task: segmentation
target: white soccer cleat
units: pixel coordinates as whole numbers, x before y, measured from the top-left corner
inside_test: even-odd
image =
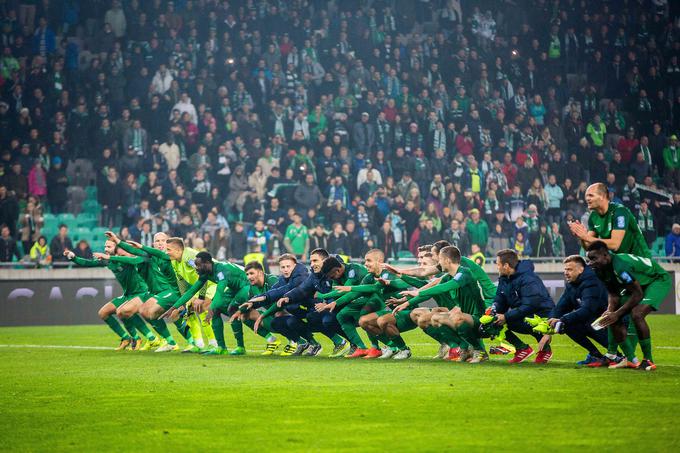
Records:
[[[396,354],[396,351],[391,348],[387,347],[385,347],[381,349],[382,355],[377,358],[382,359],[388,359],[392,357]]]
[[[410,358],[412,354],[411,353],[410,349],[403,349],[405,350],[401,350],[394,355],[393,359],[396,360],[404,360]]]
[[[441,343],[437,354],[432,358],[437,359],[444,359],[448,357],[450,347],[446,344],[445,343]]]
[[[170,352],[174,351],[179,350],[179,346],[175,344],[176,345],[171,345],[167,343],[165,343],[156,349],[154,352],[160,353],[165,352]]]

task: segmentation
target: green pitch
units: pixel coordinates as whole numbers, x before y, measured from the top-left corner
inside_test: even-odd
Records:
[[[520,450],[631,450],[670,451],[680,442],[677,420],[680,386],[680,316],[651,316],[657,372],[627,370],[579,369],[573,364],[586,354],[562,337],[555,342],[555,362],[543,367],[528,363],[510,367],[505,356],[477,366],[431,360],[437,346],[420,333],[412,332],[405,337],[412,344],[415,357],[405,361],[259,357],[264,341],[248,331],[249,356],[239,357],[121,352],[91,347],[115,347],[113,335],[103,326],[0,328],[0,450],[7,451],[303,451],[371,451]],[[91,348],[65,348],[57,346],[78,346]]]

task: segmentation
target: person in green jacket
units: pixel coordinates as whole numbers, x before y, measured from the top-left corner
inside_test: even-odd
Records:
[[[601,150],[604,144],[604,140],[607,130],[605,124],[602,122],[599,114],[596,114],[591,122],[587,123],[586,132],[593,146],[597,148],[597,150]]]
[[[475,208],[469,211],[470,217],[466,223],[466,227],[471,244],[477,244],[481,250],[485,250],[489,239],[489,228],[487,222],[481,218],[479,210]]]
[[[676,135],[672,135],[669,140],[669,144],[663,150],[663,158],[665,166],[664,175],[665,184],[675,186],[676,188],[680,188],[680,149],[678,148],[677,137]]]

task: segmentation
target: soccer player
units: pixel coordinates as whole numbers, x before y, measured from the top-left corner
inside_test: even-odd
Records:
[[[140,313],[164,339],[165,343],[155,350],[157,352],[168,352],[180,349],[170,333],[164,320],[158,319],[160,315],[170,308],[180,296],[176,277],[167,254],[154,248],[143,246],[137,243],[121,241],[115,234],[109,231],[105,235],[120,248],[132,255],[147,258],[145,262],[139,265],[138,269],[150,289],[150,297],[144,301],[139,309]],[[154,241],[159,243],[160,239],[155,237]],[[156,236],[165,234],[158,232]],[[190,337],[186,339],[191,342]]]
[[[590,214],[587,228],[578,221],[569,223],[570,230],[581,242],[584,249],[597,240],[602,240],[613,253],[625,253],[647,258],[652,258],[651,252],[638,225],[636,217],[632,214],[628,208],[620,204],[610,201],[608,187],[603,183],[595,183],[587,188],[585,198]],[[616,341],[612,336],[614,331],[608,330],[608,340],[609,348],[606,357],[611,363],[619,360],[617,356]],[[638,340],[635,326],[631,319],[628,331],[628,340],[635,351]]]
[[[321,310],[330,310],[336,312],[338,321],[351,343],[357,345],[356,350],[347,358],[365,357],[376,358],[382,355],[379,345],[377,336],[367,331],[371,345],[371,349],[367,349],[355,326],[360,324],[361,318],[368,314],[386,309],[383,293],[388,287],[384,284],[378,282],[377,277],[383,277],[385,282],[395,278],[394,275],[382,270],[384,259],[384,253],[376,248],[366,252],[364,267],[353,264],[345,265],[331,257],[324,262],[323,269],[330,269],[326,274],[336,281],[343,280],[340,285],[334,285],[332,292],[317,296],[321,299],[336,299],[327,304],[318,304]],[[409,286],[402,282],[400,288],[404,289]],[[350,277],[353,269],[357,269],[354,277]],[[393,294],[397,286],[391,286]],[[356,285],[356,280],[361,279]],[[383,338],[384,342],[390,341]]]
[[[565,334],[576,343],[588,351],[587,357],[576,364],[591,367],[600,367],[606,363],[603,355],[593,343],[591,339],[607,349],[608,343],[606,330],[596,330],[590,325],[606,310],[608,302],[607,290],[591,268],[587,266],[584,258],[578,255],[572,255],[564,259],[564,272],[566,283],[565,291],[549,316],[548,323],[553,329],[561,325],[561,329],[556,333]]]
[[[244,269],[247,278],[250,285],[248,295],[249,300],[255,297],[263,294],[270,290],[278,281],[278,277],[270,274],[265,274],[263,266],[258,262],[254,261],[248,263]],[[239,306],[239,310],[232,316],[232,323],[236,318],[240,318],[243,323],[250,324],[254,327],[255,322],[264,310],[259,311],[253,308],[251,303],[245,302]],[[281,341],[268,342],[265,351],[261,354],[266,356],[273,355],[276,350],[280,345]],[[271,323],[267,321],[264,325],[265,329],[271,331]],[[294,347],[292,352],[288,346],[283,351],[293,353],[296,348]]]
[[[405,343],[402,345],[403,340],[401,334],[421,326],[426,334],[434,338],[443,345],[435,358],[445,358],[449,350],[449,344],[435,332],[434,328],[429,328],[429,318],[430,310],[423,308],[407,309],[396,312],[389,310],[385,313],[381,312],[376,322],[381,333],[387,337],[398,350],[396,353],[393,348],[382,351],[381,359],[386,359],[398,354],[400,359],[411,357],[411,351]],[[404,274],[400,274],[400,270],[383,264],[383,268],[391,272],[408,285],[420,288],[427,286],[434,281],[438,281],[437,277],[429,283],[425,279],[414,277]],[[423,246],[419,248],[417,260],[420,266],[425,267],[436,266],[437,262],[430,252],[431,246]],[[391,298],[386,301],[392,305],[405,302],[405,298]],[[437,301],[438,295],[435,299],[440,305],[441,301]],[[442,348],[446,349],[442,354]]]
[[[303,317],[312,332],[320,332],[332,340],[334,348],[329,357],[340,357],[346,355],[350,348],[349,342],[341,338],[344,333],[332,312],[318,312],[314,310],[317,301],[314,297],[315,293],[325,293],[331,291],[332,283],[321,275],[322,262],[330,256],[325,249],[317,248],[310,253],[310,266],[311,272],[306,280],[286,293],[276,303],[278,308],[283,307],[289,313],[297,317]],[[303,355],[318,355],[320,348],[320,347],[310,347]]]
[[[359,313],[361,309],[356,309],[352,306],[346,306],[345,300],[341,302],[341,306],[335,310],[337,302],[333,302],[327,303],[322,301],[315,304],[315,310],[320,313],[325,311],[334,313],[335,317],[346,337],[350,342],[351,348],[347,355],[348,358],[364,357],[368,352],[366,346],[356,329]],[[368,273],[367,269],[361,265],[353,263],[344,263],[338,258],[330,256],[324,260],[320,273],[322,277],[332,283],[331,289],[338,286],[352,286],[360,284],[362,280]],[[318,295],[317,298],[328,298],[331,293],[335,296],[339,294],[332,291],[329,293]],[[330,318],[324,318],[324,323],[325,321]]]
[[[657,263],[646,257],[641,257],[629,254],[611,254],[606,243],[602,241],[595,241],[588,246],[587,253],[590,265],[605,284],[609,293],[608,307],[599,324],[605,327],[611,326],[615,339],[626,355],[626,359],[619,363],[610,365],[610,368],[636,367],[648,371],[655,370],[656,366],[653,361],[650,330],[645,318],[650,313],[657,310],[672,287],[672,280],[669,274]],[[644,359],[638,364],[634,363],[634,350],[626,343],[627,325],[624,319],[629,313],[636,328]]]
[[[207,252],[199,252],[195,259],[195,266],[199,276],[198,281],[187,290],[172,308],[178,308],[185,304],[210,281],[217,284],[215,295],[209,306],[209,316],[211,320],[212,328],[218,344],[218,348],[206,354],[219,354],[242,355],[246,353],[243,337],[242,324],[240,320],[230,323],[238,346],[229,353],[224,339],[224,326],[222,315],[232,316],[240,305],[247,301],[250,287],[248,280],[244,271],[241,267],[231,263],[214,262],[211,255]],[[275,342],[280,341],[267,330],[262,328],[257,332],[269,342]]]
[[[218,346],[206,310],[202,310],[202,303],[209,305],[213,298],[216,290],[216,284],[209,281],[199,293],[197,298],[187,304],[182,317],[189,327],[194,344],[181,351],[187,353],[214,353]],[[195,258],[199,251],[185,246],[183,239],[174,237],[168,239],[161,236],[157,245],[161,249],[167,253],[172,267],[175,273],[180,293],[184,294],[190,286],[196,283],[199,278],[195,268]],[[180,311],[175,309],[169,317],[179,319]]]
[[[434,327],[443,327],[443,335],[451,336],[450,332],[446,332],[447,328],[465,340],[470,349],[461,352],[461,362],[469,356],[471,363],[478,363],[489,360],[479,333],[480,317],[484,314],[485,304],[476,281],[470,270],[461,266],[461,255],[459,249],[453,246],[448,246],[441,249],[439,253],[439,264],[446,273],[437,284],[426,289],[410,291],[404,291],[400,294],[413,298],[395,308],[395,313],[416,306],[432,297],[439,295],[447,294],[451,303],[444,307],[449,311],[440,310],[433,313],[431,322]],[[457,343],[461,340],[456,338]]]
[[[520,260],[515,250],[505,249],[498,252],[496,262],[499,274],[499,284],[492,308],[492,312],[496,314],[496,326],[507,325],[506,340],[514,346],[516,351],[509,363],[521,363],[534,354],[534,349],[518,338],[516,333],[533,335],[539,342],[543,336],[535,332],[524,318],[534,316],[547,317],[552,311],[555,305],[541,279],[534,271],[534,264],[528,260]],[[552,357],[551,345],[547,344],[538,353],[534,363],[542,364],[547,363]]]
[[[280,333],[292,342],[282,351],[281,356],[300,355],[309,351],[309,355],[317,355],[322,351],[322,347],[316,340],[306,322],[307,310],[296,309],[291,305],[287,306],[291,313],[275,303],[288,292],[300,285],[308,278],[309,272],[303,264],[298,262],[296,257],[291,254],[282,254],[278,260],[281,275],[277,282],[272,288],[260,295],[253,297],[244,305],[256,309],[265,308],[260,314],[254,325],[254,330],[258,330],[261,323],[267,318],[274,315],[270,323],[272,331]]]
[[[130,310],[123,316],[120,311],[129,301],[139,306],[142,299],[147,297],[148,287],[137,271],[137,265],[143,262],[144,258],[134,257],[117,248],[113,241],[107,240],[105,244],[105,253],[93,253],[94,259],[85,259],[78,257],[70,250],[64,250],[64,256],[77,265],[83,267],[106,267],[112,271],[123,290],[123,295],[113,299],[98,310],[100,318],[121,338],[121,342],[117,350],[123,350],[130,346],[134,350],[138,350],[143,347],[139,338],[137,331],[141,332],[147,339],[148,347],[160,347],[160,341],[151,332],[137,312]],[[118,316],[130,335],[125,332],[113,315]]]

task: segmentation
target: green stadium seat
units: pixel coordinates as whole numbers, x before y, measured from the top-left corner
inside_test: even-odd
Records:
[[[57,216],[59,223],[64,223],[66,224],[71,223],[75,223],[75,217],[73,214],[69,213],[62,213]]]
[[[96,215],[91,213],[81,213],[76,219],[79,227],[83,227],[91,229],[98,225],[98,219]]]
[[[402,251],[397,252],[397,259],[401,260],[407,258],[414,258],[414,256],[410,251],[406,250],[402,250]]]
[[[90,214],[98,216],[101,211],[101,207],[97,201],[89,199],[83,202],[81,206],[81,213]]]
[[[97,196],[97,187],[95,186],[87,186],[86,185],[85,190],[87,196],[87,200],[96,200]]]
[[[59,222],[58,217],[52,214],[45,214],[43,217],[44,222],[43,227],[43,229],[52,228],[56,230],[58,228]]]

